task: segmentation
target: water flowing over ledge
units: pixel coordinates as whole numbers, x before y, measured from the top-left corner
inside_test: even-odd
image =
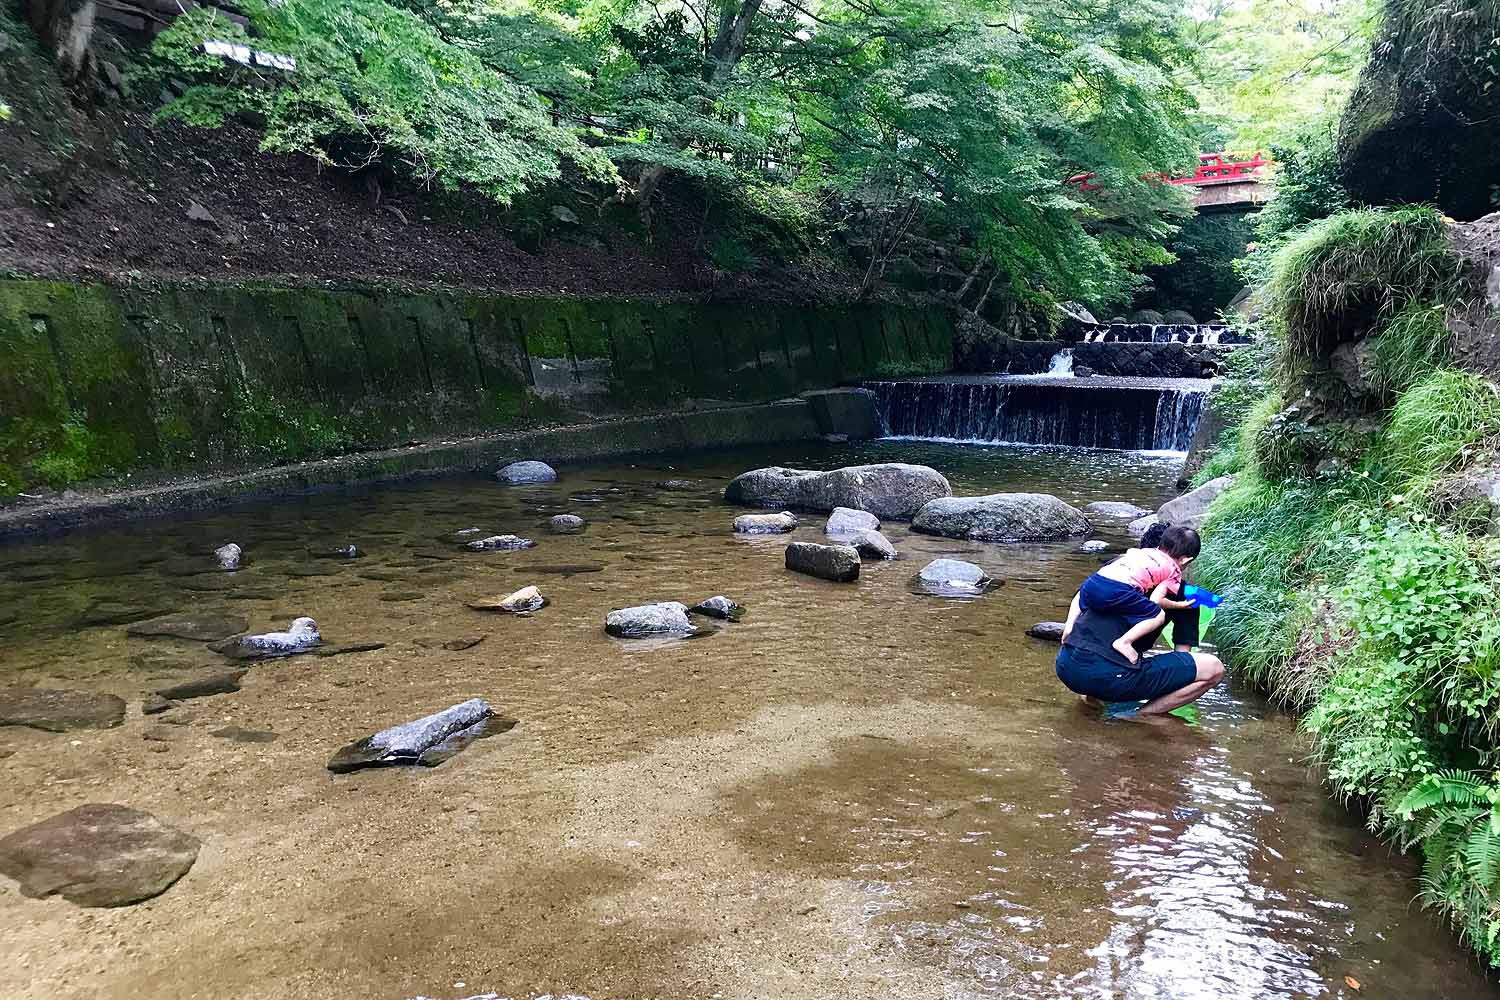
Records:
[[[1185,452],[1191,444],[1213,381],[1201,379],[1079,378],[1061,375],[1036,376],[955,376],[897,381],[872,381],[864,384],[875,393],[886,436],[990,444],[998,443],[1134,450]]]

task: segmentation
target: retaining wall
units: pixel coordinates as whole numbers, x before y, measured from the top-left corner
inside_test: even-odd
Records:
[[[269,287],[129,287],[20,279],[0,281],[0,496],[34,483],[61,483],[133,471],[212,468],[235,463],[284,461],[395,445],[438,433],[480,433],[540,426],[591,413],[658,411],[686,398],[755,402],[886,373],[945,369],[952,353],[953,319],[943,311],[885,306],[826,306],[559,299],[449,292],[402,292]]]

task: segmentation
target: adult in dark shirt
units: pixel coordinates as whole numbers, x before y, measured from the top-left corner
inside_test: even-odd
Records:
[[[1131,621],[1084,610],[1069,615],[1074,627],[1064,636],[1056,664],[1058,678],[1075,693],[1109,702],[1145,701],[1138,714],[1146,715],[1164,714],[1198,699],[1221,680],[1225,669],[1216,655],[1191,651],[1198,641],[1199,609],[1189,608],[1167,614],[1173,629],[1174,651],[1143,657],[1133,665],[1111,645],[1131,627]],[[1159,637],[1160,631],[1138,639],[1134,646],[1143,654],[1150,649]],[[1154,537],[1149,532],[1142,540],[1142,547],[1150,547]]]

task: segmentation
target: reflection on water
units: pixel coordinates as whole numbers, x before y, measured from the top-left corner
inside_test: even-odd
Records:
[[[1251,694],[1221,688],[1204,703],[1197,729],[1099,720],[1055,682],[1050,647],[1021,636],[1027,624],[1061,615],[1072,589],[1100,560],[1068,544],[999,546],[926,537],[886,526],[903,557],[844,587],[785,574],[782,537],[735,539],[719,496],[727,478],[749,467],[906,460],[937,466],[962,494],[1017,489],[1154,506],[1170,495],[1176,460],[1139,454],[880,442],[718,454],[567,470],[556,485],[502,488],[478,477],[265,502],[203,516],[151,521],[0,549],[0,671],[7,682],[85,687],[131,698],[218,659],[199,642],[125,636],[124,623],[172,611],[237,616],[260,632],[312,614],[329,644],[385,643],[383,650],[255,665],[242,692],[186,705],[169,753],[141,753],[140,720],[77,740],[0,732],[7,772],[0,807],[17,825],[98,796],[144,804],[194,830],[211,845],[204,866],[154,904],[154,924],[128,926],[135,945],[115,954],[121,977],[96,995],[127,995],[159,964],[153,995],[432,996],[745,996],[1255,998],[1351,995],[1342,977],[1354,974],[1370,996],[1497,996],[1445,930],[1412,906],[1413,867],[1365,835],[1308,774],[1293,723]],[[415,779],[384,773],[332,785],[321,763],[343,742],[477,694],[522,723]],[[695,642],[622,643],[601,634],[606,610],[654,600],[697,601],[721,592],[746,605],[747,617]],[[0,942],[0,986],[26,983],[55,937],[57,969],[68,969],[67,911],[0,895],[0,920],[36,931],[29,944]],[[978,561],[1002,586],[974,601],[914,597],[911,575],[938,555]],[[528,618],[472,612],[465,603],[536,583],[552,603]],[[453,535],[470,527],[536,539],[527,551],[469,553]],[[243,570],[211,570],[213,549],[231,539],[246,548]],[[279,736],[252,746],[204,738],[228,725]],[[549,535],[546,519],[567,511],[589,519],[582,535]],[[263,908],[274,918],[232,945],[223,934]],[[822,521],[809,517],[791,538],[817,540]],[[272,891],[236,872],[278,871]],[[324,555],[348,542],[366,554],[355,560]],[[1100,538],[1125,545],[1119,526],[1102,525]]]

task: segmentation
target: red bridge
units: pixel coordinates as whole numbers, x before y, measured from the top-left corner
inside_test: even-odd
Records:
[[[1271,187],[1268,175],[1272,163],[1258,151],[1249,159],[1236,159],[1232,154],[1221,152],[1200,153],[1198,167],[1191,176],[1156,175],[1162,182],[1171,185],[1186,185],[1193,188],[1192,196],[1193,204],[1199,211],[1232,210],[1261,204],[1271,195]],[[1068,178],[1066,184],[1086,193],[1102,192],[1104,186],[1091,182],[1094,175],[1091,171]]]

